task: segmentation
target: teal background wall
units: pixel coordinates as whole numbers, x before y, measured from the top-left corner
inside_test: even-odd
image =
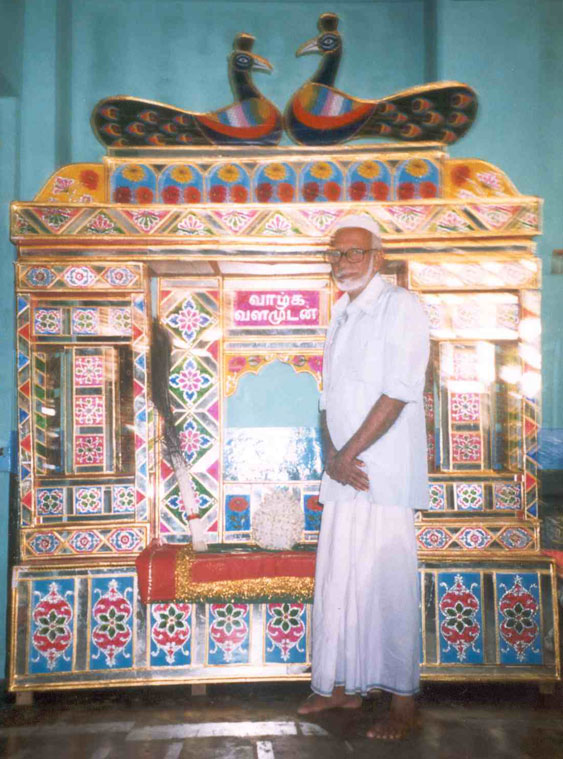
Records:
[[[450,150],[452,156],[484,158],[505,170],[521,192],[544,197],[544,235],[537,244],[544,263],[543,306],[543,437],[545,461],[553,463],[553,442],[563,438],[563,379],[561,368],[563,305],[561,277],[551,273],[551,251],[563,247],[563,153],[560,136],[563,122],[563,0],[370,0],[360,1],[264,0],[260,2],[193,0],[0,0],[0,239],[2,243],[0,271],[0,447],[6,444],[15,425],[13,283],[12,264],[15,252],[8,240],[8,204],[11,199],[31,200],[50,174],[64,163],[100,160],[103,150],[89,130],[89,114],[96,100],[112,94],[130,94],[165,101],[193,110],[211,110],[231,102],[226,73],[226,56],[236,32],[247,31],[257,36],[255,51],[269,58],[276,68],[272,75],[255,75],[263,92],[281,107],[315,68],[316,58],[294,58],[295,48],[315,34],[318,14],[331,9],[339,14],[346,49],[337,84],[344,91],[373,99],[412,85],[439,79],[456,79],[473,84],[480,96],[480,116],[468,136]],[[6,641],[3,633],[7,590],[8,475],[0,471],[0,675],[6,658]]]

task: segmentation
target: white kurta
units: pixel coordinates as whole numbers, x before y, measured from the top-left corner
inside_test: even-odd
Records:
[[[377,687],[398,694],[412,694],[419,688],[419,620],[414,509],[426,507],[428,497],[425,430],[422,396],[429,346],[427,319],[415,296],[384,281],[378,274],[352,303],[345,294],[335,306],[325,350],[324,389],[321,400],[332,441],[339,450],[355,432],[382,393],[406,402],[398,419],[386,434],[362,454],[371,487],[366,494],[335,482],[324,473],[320,496],[324,506],[317,556],[313,621],[313,691],[328,696],[335,686],[343,685],[347,693],[366,693]]]

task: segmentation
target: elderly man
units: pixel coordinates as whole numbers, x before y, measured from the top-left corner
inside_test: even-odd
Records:
[[[379,273],[384,259],[377,226],[370,217],[359,215],[348,218],[338,226],[327,253],[336,285],[345,293],[336,304],[327,337],[321,415],[325,439],[325,468],[319,497],[324,506],[317,556],[313,622],[312,694],[298,710],[303,715],[334,708],[358,708],[363,694],[378,688],[392,693],[390,713],[369,730],[368,737],[400,740],[415,726],[415,700],[419,679],[419,629],[418,590],[414,512],[427,506],[428,495],[425,427],[422,396],[429,353],[427,318],[416,296],[384,280]]]

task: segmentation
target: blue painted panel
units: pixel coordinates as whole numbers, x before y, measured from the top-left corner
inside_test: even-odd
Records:
[[[152,667],[167,666],[177,667],[190,665],[192,656],[191,649],[193,637],[192,616],[193,605],[184,603],[162,603],[149,605],[150,643],[150,663]]]
[[[521,665],[542,664],[543,656],[541,647],[540,624],[539,578],[537,573],[496,573],[496,585],[498,604],[497,612],[500,647],[500,660],[502,664]]]
[[[484,662],[483,641],[482,608],[481,575],[477,572],[467,572],[459,573],[443,572],[438,574],[437,585],[439,612],[439,640],[440,660],[445,663],[464,663],[477,664]]]
[[[91,615],[90,668],[94,670],[132,668],[133,634],[134,615],[133,611],[134,581],[132,577],[120,577],[111,579],[103,578],[93,578],[91,589]]]
[[[266,663],[302,663],[306,661],[307,607],[303,604],[279,603],[266,604],[266,617],[264,647]]]
[[[234,532],[247,531],[251,530],[250,505],[250,499],[249,495],[230,494],[226,496],[225,507],[225,527],[226,531]]]
[[[207,664],[212,665],[219,665],[233,663],[249,663],[250,617],[250,608],[248,604],[229,603],[227,604],[212,604],[207,607],[208,621],[208,637]]]
[[[74,579],[34,581],[32,585],[32,603],[31,630],[28,666],[30,674],[39,674],[71,671],[75,644],[74,621]]]

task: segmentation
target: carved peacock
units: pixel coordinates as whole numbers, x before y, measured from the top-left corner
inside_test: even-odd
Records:
[[[378,100],[365,100],[353,97],[336,89],[334,85],[342,54],[342,38],[338,30],[338,15],[326,12],[320,16],[318,23],[319,34],[301,46],[296,52],[297,56],[319,52],[322,57],[317,71],[293,96],[287,105],[284,116],[285,130],[295,142],[306,145],[329,145],[360,138],[383,137],[393,140],[455,142],[467,132],[475,118],[477,110],[477,95],[470,86],[456,82],[439,82],[415,87]]]
[[[264,97],[253,83],[251,75],[252,70],[272,70],[271,64],[264,58],[251,52],[255,38],[242,32],[235,37],[232,51],[228,58],[229,78],[236,102],[219,110],[207,113],[197,113],[183,110],[158,102],[119,95],[104,99],[97,103],[92,112],[91,123],[96,137],[105,145],[113,147],[148,147],[216,144],[225,145],[273,145],[279,143],[282,132],[282,119],[279,111],[274,104]]]

